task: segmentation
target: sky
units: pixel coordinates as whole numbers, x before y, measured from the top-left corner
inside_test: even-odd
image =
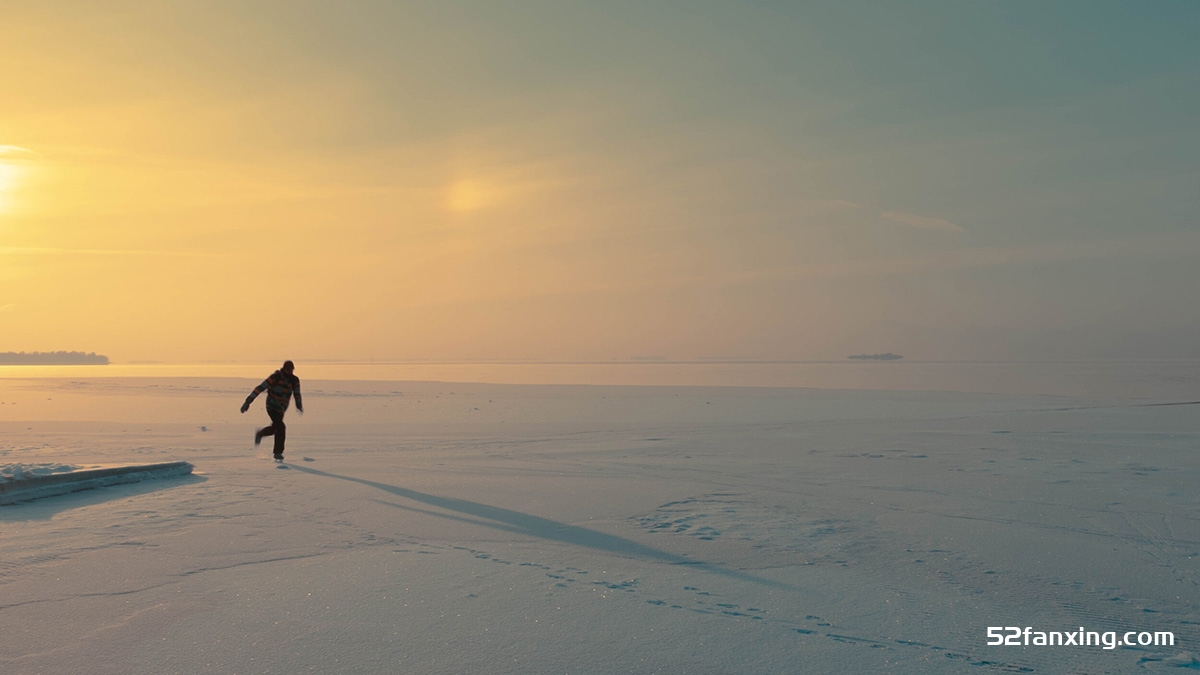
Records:
[[[314,2],[79,2],[0,0],[0,351],[96,351],[118,362],[279,359],[620,360],[631,358],[817,360],[888,351],[918,360],[1200,358],[1200,116],[1200,4],[1192,2],[722,1]]]

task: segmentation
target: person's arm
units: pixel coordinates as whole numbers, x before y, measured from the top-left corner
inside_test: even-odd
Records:
[[[266,390],[269,386],[269,380],[264,380],[261,384],[256,387],[245,400],[244,404],[241,408],[241,412],[244,413],[248,410],[250,405],[257,396],[260,393]]]
[[[304,414],[304,410],[301,395],[299,379],[297,378],[295,382],[293,391],[297,409],[300,414]]]

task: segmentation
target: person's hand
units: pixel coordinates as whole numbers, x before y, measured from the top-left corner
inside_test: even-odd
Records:
[[[304,415],[304,410],[303,408],[298,406],[297,409],[297,410],[300,415]]]
[[[249,408],[250,403],[249,402],[245,402],[241,407],[240,409],[241,413],[246,413]]]

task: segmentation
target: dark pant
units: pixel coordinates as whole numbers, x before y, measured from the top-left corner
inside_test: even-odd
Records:
[[[275,410],[268,407],[267,412],[273,424],[261,430],[261,436],[274,436],[274,454],[277,456],[282,456],[284,452],[284,447],[286,435],[286,426],[283,421],[284,411],[280,410]]]

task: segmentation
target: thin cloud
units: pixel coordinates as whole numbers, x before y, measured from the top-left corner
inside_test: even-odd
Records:
[[[887,257],[794,265],[782,268],[749,270],[721,275],[683,275],[667,280],[632,280],[573,290],[579,292],[625,291],[643,288],[678,288],[692,286],[724,286],[773,281],[883,277],[936,272],[1015,266],[1054,265],[1078,261],[1093,261],[1123,258],[1165,258],[1194,256],[1200,249],[1200,235],[1188,233],[1176,235],[1165,235],[1134,240],[1102,240],[1045,246],[958,250],[914,256]]]
[[[0,145],[0,158],[11,159],[26,159],[31,158],[37,154],[33,151],[22,147],[10,145]]]
[[[880,214],[883,218],[919,229],[947,232],[963,232],[964,228],[947,220],[899,212],[887,211]]]
[[[139,256],[143,255],[158,256],[168,256],[201,257],[209,255],[204,253],[191,251],[141,250],[97,249],[80,249],[36,247],[0,247],[0,255],[78,255],[101,256]]]
[[[838,199],[828,199],[824,200],[813,200],[806,202],[815,207],[836,210],[858,210],[868,208],[860,204],[851,201]]]

